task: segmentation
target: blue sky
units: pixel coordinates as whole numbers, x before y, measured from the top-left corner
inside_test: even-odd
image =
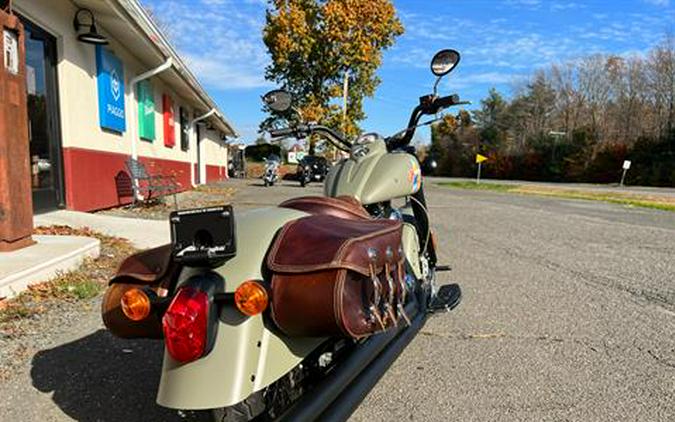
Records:
[[[586,54],[607,53],[626,55],[643,55],[669,31],[675,34],[675,0],[594,0],[590,1],[534,0],[400,0],[394,2],[406,31],[385,54],[379,73],[382,81],[374,98],[365,102],[366,120],[361,124],[365,130],[391,134],[402,127],[420,95],[431,92],[433,81],[427,64],[437,49],[452,47],[463,53],[460,65],[440,86],[441,94],[459,93],[462,99],[473,101],[475,107],[492,86],[508,95],[535,70],[552,62],[570,60]],[[154,13],[191,68],[241,134],[243,141],[250,142],[255,138],[258,124],[264,117],[260,109],[260,96],[273,87],[262,77],[268,60],[261,36],[265,13],[266,0],[142,0]]]

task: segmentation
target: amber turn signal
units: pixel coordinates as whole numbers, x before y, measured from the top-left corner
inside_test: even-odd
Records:
[[[263,285],[255,281],[245,281],[235,290],[234,299],[236,305],[240,312],[248,316],[253,316],[262,313],[267,308],[269,301],[267,291]]]
[[[136,288],[133,288],[126,291],[123,295],[120,302],[123,313],[131,320],[136,321],[140,321],[146,318],[150,314],[151,304],[147,294],[140,289]]]

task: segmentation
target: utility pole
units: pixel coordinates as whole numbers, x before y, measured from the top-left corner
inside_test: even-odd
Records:
[[[347,69],[344,74],[343,87],[343,97],[342,124],[342,128],[343,134],[346,134],[347,114],[348,89],[349,85],[349,69]],[[337,147],[333,144],[333,159],[336,160],[337,158]]]

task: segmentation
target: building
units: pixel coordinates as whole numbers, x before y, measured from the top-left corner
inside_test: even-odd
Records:
[[[236,132],[137,0],[13,0],[12,11],[20,17],[25,29],[26,72],[33,207],[35,212],[57,208],[90,211],[127,203],[131,200],[125,163],[129,157],[136,157],[152,171],[175,175],[184,190],[201,183],[227,178],[227,151],[226,138],[236,136]],[[125,177],[127,189],[120,188]],[[109,42],[100,46],[101,37]]]

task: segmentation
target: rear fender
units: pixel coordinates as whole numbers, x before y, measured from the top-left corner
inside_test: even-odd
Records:
[[[247,318],[231,305],[225,305],[220,313],[215,344],[208,355],[193,362],[182,364],[176,361],[165,351],[161,378],[156,402],[163,407],[179,409],[209,409],[233,405],[243,400],[251,394],[264,388],[280,378],[301,362],[309,353],[326,339],[320,338],[288,338],[275,331],[262,315]],[[282,208],[266,208],[236,215],[237,255],[222,266],[213,270],[225,279],[225,292],[232,292],[244,281],[254,279],[262,280],[265,256],[277,231],[287,222],[306,216],[303,212]],[[200,270],[189,269],[181,274],[179,285]]]

